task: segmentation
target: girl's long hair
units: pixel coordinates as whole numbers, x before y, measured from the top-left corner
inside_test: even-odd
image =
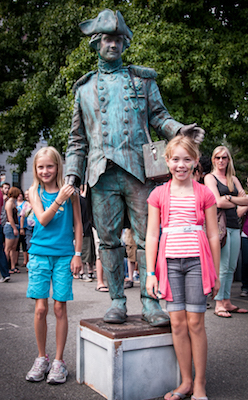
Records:
[[[44,147],[42,148],[35,154],[33,162],[33,182],[32,186],[33,186],[36,193],[39,186],[40,185],[42,190],[43,188],[44,190],[44,185],[42,181],[40,181],[37,175],[37,172],[36,167],[38,159],[43,156],[46,155],[57,165],[57,173],[56,182],[59,189],[63,186],[63,168],[62,159],[60,155],[57,150],[53,147],[51,146],[47,146],[49,147]]]
[[[227,153],[228,159],[228,164],[226,170],[227,185],[231,193],[234,189],[233,175],[234,176],[236,175],[234,167],[233,162],[229,149],[225,146],[219,146],[215,148],[212,154],[212,159],[211,157],[212,163],[212,171],[213,173],[215,169],[215,165],[214,163],[216,155],[220,153],[221,154],[225,152]]]

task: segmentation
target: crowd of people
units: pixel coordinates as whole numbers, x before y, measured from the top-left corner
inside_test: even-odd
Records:
[[[21,189],[16,187],[10,187],[10,183],[4,182],[1,187],[0,196],[1,222],[0,226],[1,232],[1,271],[2,277],[0,281],[1,283],[10,281],[10,275],[17,273],[18,275],[23,267],[24,267],[27,272],[28,255],[28,251],[30,247],[30,241],[32,234],[34,223],[34,214],[29,201],[28,194],[28,190],[26,190],[25,195]],[[19,259],[20,249],[22,253],[23,262],[19,269]]]

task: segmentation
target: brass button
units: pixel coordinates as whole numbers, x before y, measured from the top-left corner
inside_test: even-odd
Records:
[[[125,95],[124,98],[124,100],[128,100],[129,99],[128,96]]]
[[[129,110],[130,109],[126,106],[124,109],[125,112],[128,112]]]
[[[102,86],[100,86],[99,89],[102,90],[105,88]]]
[[[128,89],[128,86],[126,85],[124,85],[124,89]]]
[[[100,76],[99,81],[103,81],[105,80],[101,77]]]
[[[102,113],[106,113],[106,109],[104,108],[102,108],[101,111]]]
[[[133,107],[134,109],[138,109],[138,105],[135,104]]]
[[[106,132],[105,130],[103,133],[103,136],[107,136],[108,134],[107,130]]]
[[[103,120],[102,123],[102,125],[107,125],[107,121],[105,120]]]
[[[128,133],[128,130],[124,130],[123,133],[126,135],[128,135],[129,131]]]
[[[124,119],[124,123],[126,124],[130,121],[128,119]]]
[[[103,97],[102,95],[100,98],[101,101],[104,101],[105,99],[104,95]]]
[[[126,79],[128,76],[128,74],[125,73],[124,76]]]

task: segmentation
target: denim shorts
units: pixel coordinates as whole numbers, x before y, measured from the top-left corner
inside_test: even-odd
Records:
[[[18,239],[19,237],[19,231],[17,236],[14,235],[12,225],[11,227],[10,223],[7,223],[4,225],[3,232],[5,236],[5,238],[10,239]],[[17,229],[20,227],[18,226],[20,225],[16,224]]]
[[[170,286],[172,291],[173,301],[167,301],[167,311],[169,312],[185,310],[189,312],[194,312],[201,313],[206,311],[207,296],[203,292],[202,277],[200,259],[198,256],[193,258],[183,258],[167,259],[168,275]]]
[[[27,297],[35,299],[44,299],[49,298],[50,292],[50,285],[52,280],[53,292],[53,299],[61,302],[65,302],[69,300],[73,300],[72,286],[73,276],[70,267],[72,256],[47,256],[29,255],[29,261],[27,265],[29,275],[29,279],[27,293]]]

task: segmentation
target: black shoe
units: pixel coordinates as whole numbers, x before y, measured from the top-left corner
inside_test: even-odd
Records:
[[[111,308],[108,310],[104,316],[103,321],[108,323],[117,324],[121,324],[125,322],[127,317],[126,312],[117,307],[113,308]]]
[[[133,286],[133,282],[129,280],[130,281],[125,281],[124,284],[124,289],[132,288]]]
[[[142,319],[149,323],[150,325],[154,327],[158,327],[169,326],[170,322],[170,320],[169,315],[168,315],[161,310],[162,311],[157,310],[159,311],[144,314],[142,315]]]

